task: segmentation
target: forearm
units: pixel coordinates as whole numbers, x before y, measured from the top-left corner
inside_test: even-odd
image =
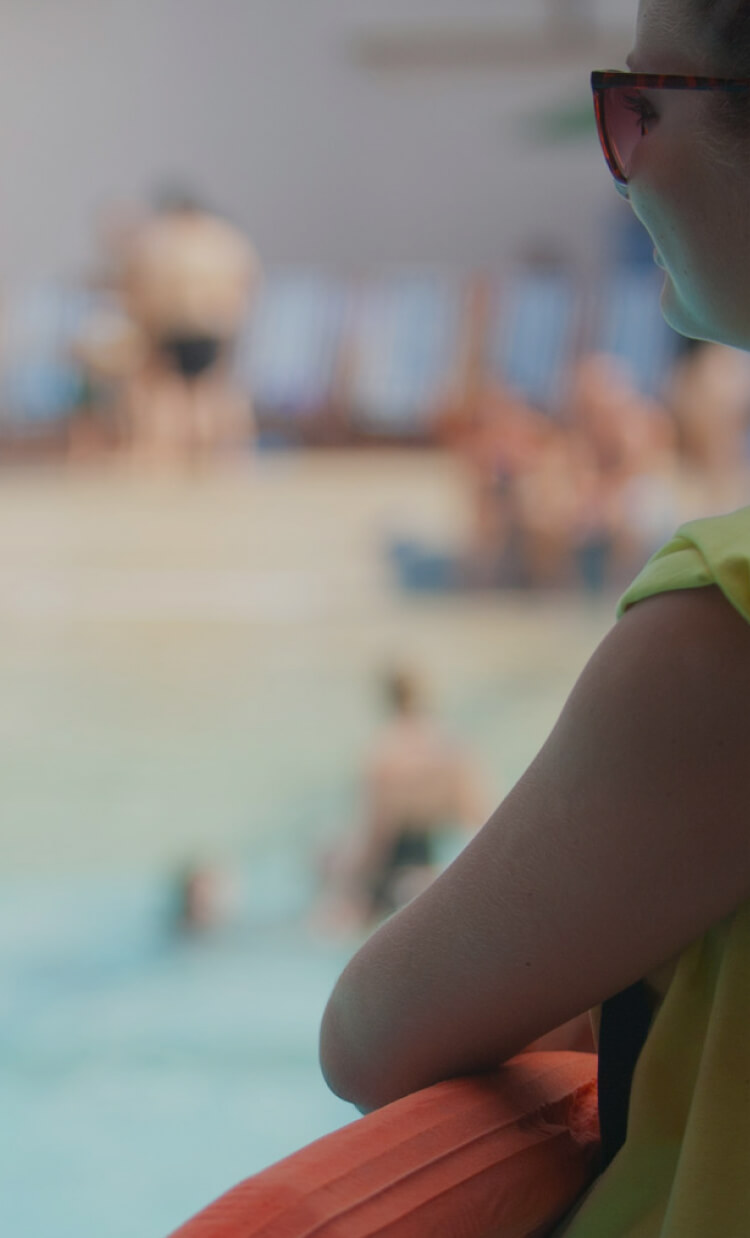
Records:
[[[321,1068],[328,1084],[335,1093],[364,1111],[378,1108],[401,1097],[450,1078],[492,1070],[524,1045],[525,1038],[510,1046],[494,1033],[481,1045],[473,1034],[458,1034],[466,1020],[472,968],[467,958],[462,979],[439,994],[435,990],[442,988],[441,965],[445,950],[437,928],[431,936],[432,946],[427,957],[410,948],[409,924],[419,906],[429,900],[429,891],[384,924],[355,955],[336,984],[323,1017],[320,1041]]]

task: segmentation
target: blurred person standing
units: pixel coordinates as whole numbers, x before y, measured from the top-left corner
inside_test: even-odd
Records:
[[[252,437],[252,412],[249,397],[236,388],[231,375],[232,348],[250,304],[251,296],[259,277],[259,263],[253,248],[239,230],[183,192],[163,195],[154,214],[145,220],[135,234],[124,268],[125,305],[147,344],[147,360],[132,383],[130,405],[131,446],[137,454],[160,458],[193,457],[218,449],[242,446]]]
[[[364,928],[390,914],[426,888],[439,872],[438,841],[452,830],[474,832],[485,818],[488,799],[476,767],[463,747],[443,732],[429,713],[422,684],[414,673],[400,668],[385,675],[381,687],[390,719],[376,736],[366,757],[361,787],[361,825],[330,849],[323,858],[324,892],[312,920],[322,928]]]

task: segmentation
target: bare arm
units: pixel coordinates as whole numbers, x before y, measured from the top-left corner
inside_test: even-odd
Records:
[[[321,1038],[322,1070],[334,1091],[364,1108],[374,1108],[441,1079],[490,1069],[554,1028],[611,996],[670,958],[750,897],[750,708],[750,629],[716,588],[661,595],[634,607],[605,639],[579,679],[551,735],[530,768],[465,851],[430,889],[385,924],[358,952],[337,983],[324,1016]]]

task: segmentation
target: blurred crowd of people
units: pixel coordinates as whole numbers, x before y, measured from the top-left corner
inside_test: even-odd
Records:
[[[395,550],[403,584],[438,579],[437,588],[582,587],[592,590],[622,585],[690,510],[692,489],[695,511],[725,510],[744,502],[750,391],[750,369],[746,355],[718,344],[685,343],[657,397],[643,395],[644,385],[617,356],[597,350],[566,356],[557,373],[553,409],[505,380],[505,370],[485,356],[490,332],[481,279],[460,330],[467,338],[466,357],[445,363],[443,335],[434,328],[429,349],[416,328],[437,315],[442,292],[427,283],[416,297],[409,282],[378,299],[363,318],[383,345],[367,365],[388,377],[396,351],[407,369],[369,392],[404,403],[400,420],[382,422],[379,441],[407,443],[411,427],[421,443],[441,444],[456,455],[467,480],[471,528],[458,559],[428,555],[402,541]],[[111,446],[141,462],[185,464],[254,445],[253,374],[239,376],[235,354],[257,335],[260,260],[242,231],[182,189],[161,192],[150,210],[110,210],[102,220],[96,265],[88,280],[93,309],[77,330],[72,349],[81,387],[66,429],[67,448],[75,459]],[[275,322],[274,366],[294,370],[295,331],[315,335],[315,318],[323,303],[303,280],[297,304],[281,280],[281,312],[265,314],[263,339]],[[575,290],[553,273],[516,344],[545,373],[543,308],[554,291],[557,318],[566,316]],[[351,359],[352,340],[333,340],[348,319],[345,313],[329,333],[327,360],[334,388]],[[372,426],[356,429],[355,407],[334,419],[344,442],[376,443]],[[320,392],[304,416],[285,404],[275,417],[308,427],[331,412]],[[443,399],[444,386],[425,396],[427,408],[409,405],[448,366],[459,394]],[[309,382],[321,380],[312,341]],[[351,400],[356,404],[359,385],[352,383]]]
[[[497,384],[478,391],[468,409],[445,411],[443,437],[464,461],[473,498],[471,535],[455,574],[459,586],[582,587],[593,590],[624,585],[647,556],[664,541],[690,510],[727,510],[746,501],[748,424],[750,416],[750,367],[746,355],[717,344],[693,343],[678,358],[660,401],[640,394],[622,362],[607,354],[588,354],[574,364],[561,414],[553,418],[533,407],[518,394]]]

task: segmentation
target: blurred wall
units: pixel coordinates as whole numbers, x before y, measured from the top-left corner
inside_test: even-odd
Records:
[[[542,100],[586,99],[585,67],[553,72],[440,72],[402,76],[362,69],[350,49],[356,32],[393,20],[436,18],[490,19],[511,14],[530,17],[533,0],[159,0],[6,0],[0,18],[0,276],[8,280],[76,272],[90,254],[96,210],[110,199],[138,199],[164,175],[187,178],[250,229],[267,262],[444,261],[495,265],[528,241],[553,235],[580,255],[591,255],[612,191],[594,138],[551,148],[522,140],[517,119]],[[625,0],[600,0],[627,19],[635,5]]]

